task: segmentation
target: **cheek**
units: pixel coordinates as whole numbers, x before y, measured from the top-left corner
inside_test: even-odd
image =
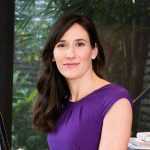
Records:
[[[56,62],[56,64],[60,62],[58,61],[60,61],[62,56],[61,53],[56,50],[54,50],[53,54],[55,62]]]
[[[84,61],[90,61],[91,59],[92,52],[91,51],[88,51],[80,53],[80,58]]]
[[[60,72],[61,72],[63,68],[62,67],[63,58],[63,54],[59,53],[61,52],[55,51],[53,53],[55,63],[56,63],[57,68],[59,71]]]

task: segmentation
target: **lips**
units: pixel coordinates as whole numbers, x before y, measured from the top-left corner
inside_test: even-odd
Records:
[[[66,63],[63,65],[78,65],[80,63]]]
[[[74,68],[78,66],[80,64],[78,63],[67,63],[63,64],[64,66],[64,67],[72,69],[70,68]]]

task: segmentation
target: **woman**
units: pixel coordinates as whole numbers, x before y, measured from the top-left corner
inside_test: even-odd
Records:
[[[102,77],[102,70],[105,61],[103,49],[99,41],[95,27],[91,19],[85,16],[73,14],[63,15],[56,23],[51,31],[49,39],[42,53],[42,59],[44,66],[43,74],[42,74],[37,86],[39,96],[34,108],[33,115],[33,124],[35,128],[48,133],[48,142],[50,150],[127,150],[128,141],[130,136],[132,121],[132,114],[131,99],[126,89],[116,84],[111,83]]]

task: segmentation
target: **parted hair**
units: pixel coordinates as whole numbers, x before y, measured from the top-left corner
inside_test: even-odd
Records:
[[[37,99],[33,107],[33,127],[38,130],[41,131],[45,132],[49,132],[53,131],[59,118],[65,107],[64,107],[66,102],[70,96],[70,91],[67,83],[65,78],[60,74],[56,65],[56,62],[52,61],[53,59],[53,51],[55,46],[59,41],[66,31],[75,23],[79,24],[80,25],[85,29],[89,36],[91,46],[93,49],[96,45],[98,49],[98,52],[97,57],[93,60],[92,61],[92,65],[93,69],[98,76],[102,78],[102,70],[104,66],[105,62],[104,52],[99,40],[97,31],[93,22],[90,18],[84,15],[74,14],[64,14],[57,20],[51,29],[49,35],[49,37],[43,49],[41,57],[42,65],[43,63],[42,71],[37,83],[37,88],[38,94]]]

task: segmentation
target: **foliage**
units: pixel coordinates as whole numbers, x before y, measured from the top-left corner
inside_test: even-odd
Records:
[[[21,148],[25,150],[32,150],[34,149],[39,150],[43,149],[43,150],[47,148],[45,136],[40,133],[35,133],[37,132],[33,131],[32,126],[31,127],[32,121],[31,123],[32,118],[31,113],[32,115],[31,107],[32,109],[33,100],[36,99],[37,91],[34,89],[29,87],[25,87],[26,83],[28,80],[28,76],[24,76],[24,78],[21,77],[21,80],[18,78],[20,78],[21,73],[16,71],[14,74],[14,91],[13,110],[13,116],[12,135],[12,142],[13,146],[12,146],[14,150]],[[19,89],[17,88],[16,87],[18,80],[19,80],[20,80],[20,87]]]
[[[103,26],[111,25],[115,31],[112,32],[113,36],[108,36],[108,39],[114,43],[115,43],[114,49],[116,50],[113,54],[115,53],[122,54],[121,50],[126,51],[126,44],[124,44],[123,38],[120,38],[121,33],[118,29],[131,25],[132,21],[135,16],[136,8],[131,0],[16,0],[16,12],[15,10],[16,20],[15,30],[16,36],[16,48],[14,72],[14,87],[13,110],[13,125],[12,129],[13,149],[22,148],[25,150],[43,150],[47,148],[46,143],[45,136],[38,133],[32,130],[31,121],[31,111],[32,105],[36,97],[35,83],[36,81],[35,77],[32,73],[37,71],[39,61],[40,57],[40,52],[46,39],[48,35],[49,29],[58,17],[64,12],[76,12],[87,15],[93,18],[99,28],[101,35],[105,34],[105,38],[107,38],[107,33],[111,31],[103,32]],[[125,62],[118,71],[117,76],[124,68]],[[109,66],[107,71],[112,72],[112,67]],[[25,66],[29,66],[30,69],[24,70]],[[117,49],[120,45],[123,47],[117,51]],[[115,65],[121,62],[116,61],[116,63],[110,65]],[[117,31],[117,37],[116,35],[114,39],[114,33]],[[125,55],[124,59],[121,60],[123,61],[128,57]],[[119,39],[116,45],[116,37]],[[112,49],[112,44],[109,49],[107,46],[108,50]],[[34,66],[37,66],[37,68],[33,71]],[[114,24],[117,25],[114,28]],[[105,27],[105,31],[108,29]],[[120,58],[119,54],[117,58]],[[19,69],[19,65],[22,65]]]

